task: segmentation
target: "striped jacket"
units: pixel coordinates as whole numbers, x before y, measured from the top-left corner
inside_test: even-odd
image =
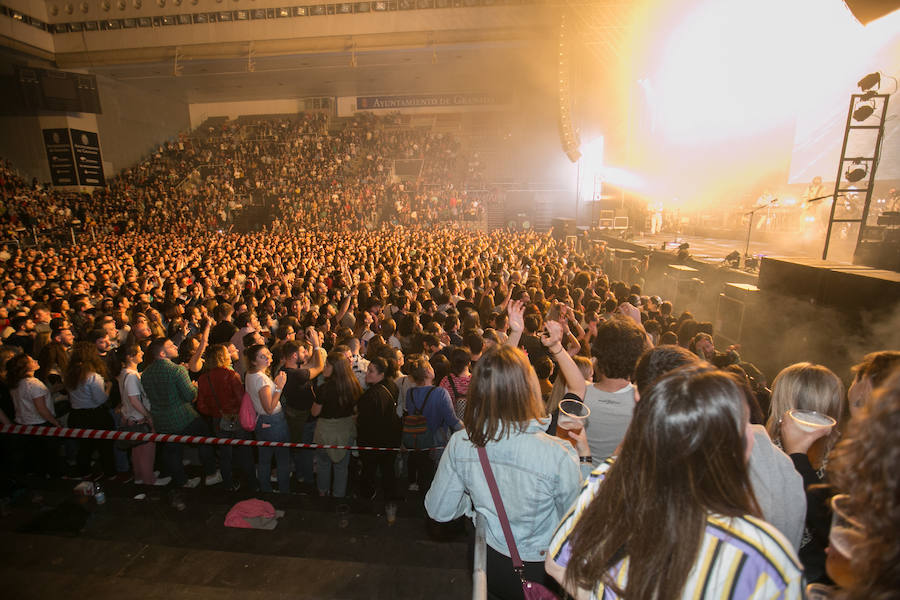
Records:
[[[710,515],[707,519],[706,529],[697,559],[687,579],[682,596],[686,600],[798,599],[805,597],[803,570],[790,544],[777,529],[765,522],[749,515],[735,518]],[[553,537],[549,549],[554,561],[564,568],[572,558],[569,537],[588,504],[592,501],[606,473],[613,463],[610,458],[592,472],[583,487],[579,497],[562,520]],[[619,587],[627,587],[628,557],[612,567],[612,573]],[[591,598],[599,600],[612,600],[619,597],[600,581],[592,591]]]

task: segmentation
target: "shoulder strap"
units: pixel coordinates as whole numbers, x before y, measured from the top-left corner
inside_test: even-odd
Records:
[[[415,399],[413,393],[412,394],[414,388],[410,388],[407,393],[407,394],[412,402],[413,408],[414,410],[413,415],[422,415],[423,413],[429,397],[434,390],[436,386],[431,386],[424,399],[420,408],[415,405]]]
[[[448,374],[446,377],[453,392],[453,400],[456,401],[459,397],[459,393],[456,386],[454,382],[451,374]]]
[[[485,447],[477,447],[477,451],[492,497],[501,525],[508,548],[509,549],[514,569],[521,578],[524,566],[519,554],[502,499],[499,492],[486,451]]]
[[[431,386],[425,397],[425,398],[421,407],[419,410],[418,414],[423,414],[424,412],[425,407],[429,398],[431,394],[436,388],[436,386]]]

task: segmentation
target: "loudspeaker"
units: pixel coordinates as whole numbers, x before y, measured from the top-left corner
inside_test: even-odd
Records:
[[[860,241],[854,254],[853,263],[857,265],[864,265],[878,269],[884,269],[894,271],[900,271],[900,242],[888,240],[895,235],[895,230],[885,230],[886,237],[882,240],[876,241]]]
[[[829,269],[824,275],[822,281],[821,300],[822,304],[849,311],[872,310],[890,310],[900,302],[900,273],[891,271],[862,268]]]
[[[820,298],[823,278],[828,268],[838,268],[847,266],[842,263],[829,262],[817,259],[776,257],[763,257],[760,267],[758,283],[760,289],[797,298],[809,302],[819,302]]]

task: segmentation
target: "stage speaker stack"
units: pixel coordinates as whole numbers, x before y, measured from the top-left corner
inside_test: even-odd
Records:
[[[741,344],[744,337],[744,323],[753,321],[752,315],[758,304],[761,290],[755,285],[742,283],[725,283],[724,292],[719,294],[714,325],[715,335],[723,341],[724,345]]]
[[[678,312],[695,309],[700,299],[704,283],[699,277],[699,269],[679,264],[671,264],[667,267],[665,278],[668,298],[672,298],[673,306]]]

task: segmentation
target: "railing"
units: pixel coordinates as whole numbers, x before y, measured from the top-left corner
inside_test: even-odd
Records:
[[[486,565],[486,521],[483,515],[477,514],[475,521],[476,525],[474,549],[472,584],[472,600],[485,600],[487,596]]]

